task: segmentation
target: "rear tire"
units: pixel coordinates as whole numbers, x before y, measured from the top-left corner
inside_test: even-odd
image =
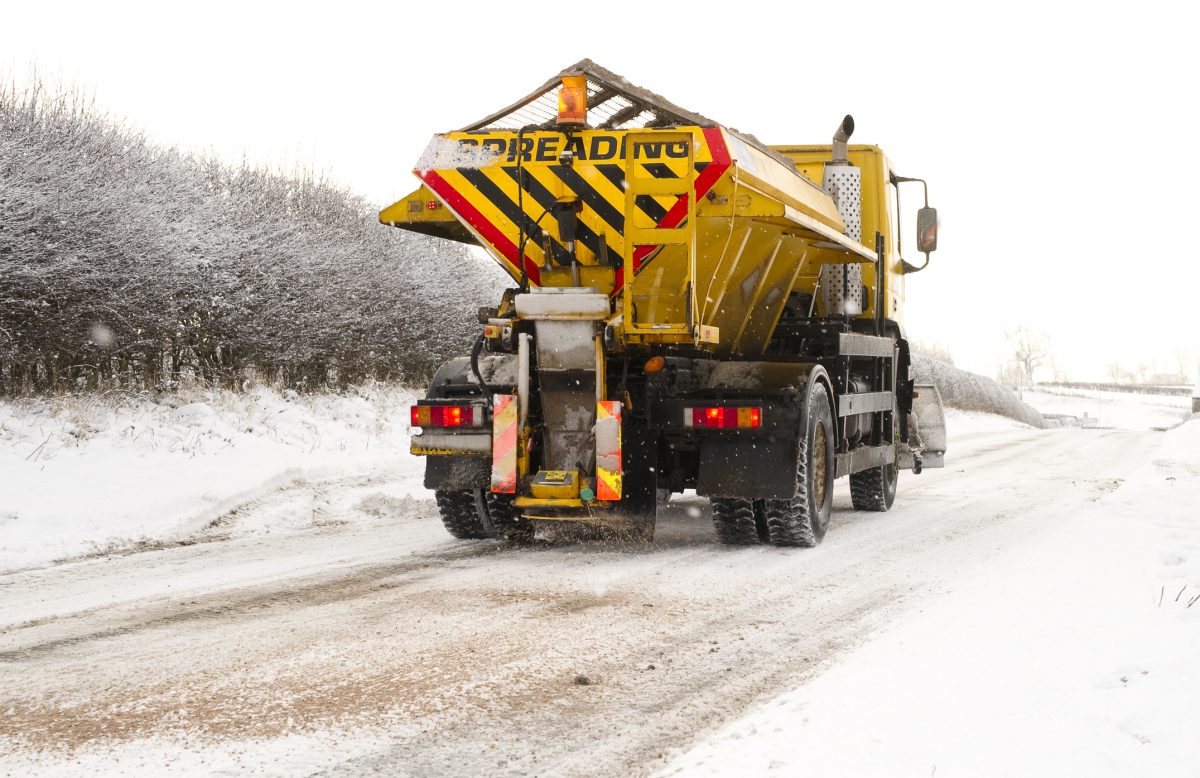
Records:
[[[495,536],[495,530],[486,515],[481,513],[478,507],[476,490],[436,490],[435,498],[444,526],[451,535],[458,539],[485,539]]]
[[[515,507],[515,495],[493,493],[488,490],[480,493],[480,497],[496,536],[512,542],[521,543],[530,543],[534,538],[534,526],[532,522],[521,518],[519,510]]]
[[[765,501],[740,498],[712,498],[710,502],[714,527],[719,542],[726,545],[756,545],[768,541],[769,535],[765,510]]]
[[[894,463],[850,475],[850,485],[852,502],[855,510],[882,512],[888,511],[893,505],[897,490],[899,468]]]
[[[810,383],[802,420],[796,467],[797,477],[796,494],[789,500],[770,499],[765,501],[766,520],[771,544],[778,546],[813,547],[820,543],[825,534],[831,513],[835,469],[832,413],[828,396],[820,385]]]

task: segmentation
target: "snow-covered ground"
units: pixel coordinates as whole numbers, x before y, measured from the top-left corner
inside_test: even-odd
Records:
[[[684,494],[662,510],[654,544],[519,547],[452,540],[443,530],[407,442],[408,391],[378,385],[337,397],[199,392],[151,400],[51,401],[0,404],[0,569],[0,616],[0,773],[29,774],[588,774],[1025,775],[1193,775],[1200,688],[1200,518],[1200,419],[1164,433],[1148,432],[1159,412],[1134,395],[1115,398],[1130,429],[1039,429],[991,414],[950,410],[947,468],[903,477],[895,509],[886,515],[851,511],[845,482],[839,482],[831,531],[819,549],[723,548],[714,544],[706,500]],[[51,566],[49,562],[108,549],[115,553]]]
[[[1004,416],[974,411],[966,411],[948,407],[945,411],[945,419],[948,438],[956,442],[983,433],[996,432],[1014,429],[1033,429],[1030,425]]]
[[[259,387],[248,393],[192,389],[154,399],[145,396],[69,397],[0,403],[0,468],[5,486],[0,493],[0,573],[29,568],[84,555],[150,548],[199,537],[212,523],[236,511],[256,510],[252,521],[230,522],[230,533],[265,533],[304,529],[334,515],[339,522],[369,513],[335,498],[357,479],[387,480],[382,492],[393,497],[430,497],[422,485],[423,461],[409,454],[408,406],[415,396],[409,389],[371,384],[344,395],[300,395]],[[1011,429],[1027,425],[989,414],[950,410],[947,419],[952,432]],[[270,505],[259,507],[258,500],[271,496]],[[321,488],[331,481],[338,489]]]
[[[397,476],[423,497],[420,463],[408,454],[408,409],[413,393],[393,386],[369,385],[344,395],[300,395],[260,388],[245,392],[187,390],[159,397],[117,395],[90,398],[68,397],[0,403],[0,572],[45,565],[51,561],[85,554],[179,541],[194,536],[214,520],[288,486],[332,479],[386,474]],[[320,520],[322,511],[312,494],[297,490],[297,503],[257,517],[252,531],[267,532],[302,528]]]
[[[1023,390],[1020,397],[1043,414],[1076,416],[1083,426],[1112,427],[1122,429],[1168,429],[1178,424],[1191,414],[1191,400],[1188,396],[1126,392],[1058,387],[1040,387],[1034,390]]]
[[[1045,533],[1002,554],[945,597],[883,633],[811,683],[778,697],[674,760],[662,775],[951,776],[1075,775],[1084,776],[1196,776],[1200,770],[1198,742],[1200,678],[1200,417],[1166,434],[1162,448],[1152,460],[1113,491]],[[1112,418],[1135,420],[1146,406],[1139,403]]]

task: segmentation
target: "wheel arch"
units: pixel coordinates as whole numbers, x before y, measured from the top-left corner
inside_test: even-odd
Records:
[[[826,393],[830,408],[833,415],[835,428],[837,424],[835,394],[833,382],[826,369],[821,364],[815,364],[809,372],[805,390],[806,394],[818,390],[824,391]],[[807,413],[808,403],[804,401],[801,405],[802,411],[802,421],[804,421],[803,415]],[[835,435],[835,445],[836,441],[837,435]]]

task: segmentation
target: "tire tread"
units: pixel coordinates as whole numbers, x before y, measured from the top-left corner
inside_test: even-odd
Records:
[[[468,490],[436,490],[434,496],[444,525],[448,532],[457,539],[485,539],[492,536],[491,528],[485,525],[478,511],[475,494]]]
[[[790,499],[771,499],[765,501],[765,515],[770,542],[775,546],[811,548],[819,544],[824,536],[825,527],[820,525],[818,513],[822,506],[813,506],[810,491],[812,487],[809,477],[809,450],[812,443],[807,426],[800,437],[797,453],[796,476],[796,494]],[[819,391],[814,394],[807,411],[808,416],[818,415],[828,431],[831,424],[831,411],[827,395]],[[827,493],[831,494],[833,478],[827,463]],[[826,453],[832,461],[832,451]]]
[[[850,475],[850,488],[853,507],[857,511],[867,511],[882,512],[888,509],[885,492],[886,486],[882,467],[876,467]]]
[[[756,545],[761,542],[757,525],[753,500],[741,498],[711,498],[711,508],[712,518],[718,541],[725,545]]]

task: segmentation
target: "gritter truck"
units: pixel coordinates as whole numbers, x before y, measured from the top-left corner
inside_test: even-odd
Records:
[[[454,537],[531,540],[552,523],[584,526],[601,535],[652,540],[657,508],[670,494],[691,490],[709,498],[717,539],[728,545],[816,546],[829,526],[835,478],[848,477],[855,510],[886,511],[893,505],[900,470],[942,466],[946,445],[941,399],[934,385],[918,386],[909,377],[910,353],[902,324],[906,276],[925,268],[937,241],[937,217],[923,180],[898,176],[879,147],[849,144],[854,119],[846,115],[829,144],[769,146],[643,89],[585,59],[509,106],[459,130],[435,135],[414,168],[421,187],[380,213],[383,224],[480,246],[513,278],[496,305],[479,311],[480,334],[470,353],[443,365],[411,412],[413,454],[426,456],[425,486],[433,490],[444,525]],[[915,265],[901,258],[900,190],[910,181],[923,185],[925,205],[917,211],[916,244],[925,262]]]

